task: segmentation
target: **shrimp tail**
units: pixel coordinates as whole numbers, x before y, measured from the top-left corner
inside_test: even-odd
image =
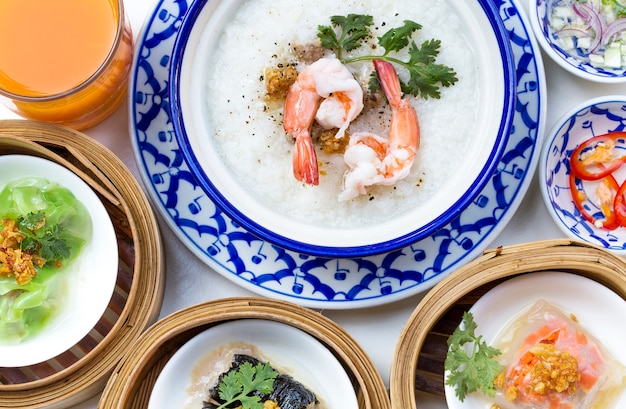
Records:
[[[319,185],[319,174],[316,154],[310,135],[296,137],[293,156],[293,172],[296,179],[311,185]]]
[[[310,133],[311,126],[320,103],[321,97],[311,90],[301,87],[297,81],[290,89],[287,96],[284,111],[284,129],[295,138],[295,143],[292,161],[293,172],[296,180],[310,184],[319,185],[319,177],[317,159]]]
[[[394,108],[398,108],[402,98],[402,92],[400,82],[394,67],[390,62],[379,59],[374,59],[373,62],[380,83],[384,93],[393,109]]]

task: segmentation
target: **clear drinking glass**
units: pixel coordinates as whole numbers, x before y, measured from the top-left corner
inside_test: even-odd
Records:
[[[125,99],[133,52],[133,37],[130,24],[125,14],[122,0],[0,0],[0,100],[11,110],[24,118],[64,125],[79,130],[91,127],[111,115]]]

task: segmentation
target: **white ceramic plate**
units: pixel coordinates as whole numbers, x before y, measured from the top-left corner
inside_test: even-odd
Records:
[[[274,368],[290,368],[288,374],[316,394],[318,400],[326,403],[329,408],[359,409],[354,389],[344,369],[332,353],[311,335],[289,325],[270,320],[246,319],[219,324],[197,335],[187,342],[175,353],[162,370],[154,386],[149,403],[149,409],[200,408],[202,404],[202,396],[194,396],[188,392],[196,365],[206,356],[222,346],[235,342],[241,342],[253,345]],[[213,385],[206,385],[206,390]]]
[[[482,335],[487,343],[493,345],[499,333],[517,313],[540,300],[545,300],[557,306],[566,313],[573,313],[578,318],[579,324],[601,342],[608,352],[622,365],[626,365],[626,350],[623,346],[626,338],[626,328],[621,324],[626,316],[626,301],[608,288],[593,280],[570,273],[553,272],[526,274],[506,281],[495,287],[478,300],[470,310],[477,324],[476,335]],[[469,394],[462,404],[456,396],[452,387],[446,385],[445,389],[447,404],[450,409],[483,409],[489,407],[487,398],[478,393]],[[614,408],[626,408],[626,392],[624,392]]]
[[[53,162],[38,157],[23,155],[0,155],[0,189],[13,180],[31,176],[43,178],[71,190],[75,197],[85,205],[90,214],[93,226],[92,237],[83,249],[78,259],[64,269],[63,273],[68,284],[67,298],[61,308],[40,333],[17,344],[0,344],[0,367],[16,367],[32,365],[52,358],[66,351],[88,334],[101,318],[108,305],[114,290],[118,268],[118,255],[117,242],[111,219],[99,198],[85,182],[69,170]]]
[[[168,225],[190,251],[218,273],[249,290],[268,297],[277,298],[316,308],[346,309],[376,306],[400,300],[429,289],[451,272],[480,254],[503,229],[513,216],[525,194],[534,174],[542,142],[546,109],[545,96],[545,79],[541,55],[522,9],[515,0],[499,2],[499,11],[510,37],[516,66],[517,80],[517,100],[513,131],[497,169],[476,200],[436,234],[397,251],[370,257],[341,259],[314,257],[286,250],[255,237],[220,211],[202,190],[184,158],[173,132],[168,87],[169,66],[175,38],[182,18],[187,13],[190,0],[160,0],[139,34],[129,93],[130,132],[139,170],[152,200]]]

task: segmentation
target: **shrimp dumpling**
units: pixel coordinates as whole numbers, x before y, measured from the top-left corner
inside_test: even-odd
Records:
[[[626,368],[611,356],[601,343],[583,328],[573,314],[568,315],[555,306],[545,301],[538,301],[517,317],[503,332],[499,340],[493,345],[502,351],[499,361],[507,368],[495,380],[498,391],[496,398],[497,405],[503,409],[608,409],[613,408],[626,383]]]

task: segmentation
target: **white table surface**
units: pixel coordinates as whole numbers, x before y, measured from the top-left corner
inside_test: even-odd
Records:
[[[214,299],[233,296],[256,296],[212,270],[194,256],[171,231],[156,210],[166,251],[166,272],[167,276],[164,302],[160,314],[160,318],[186,307]],[[423,296],[419,294],[406,299],[382,306],[356,310],[322,311],[325,315],[344,327],[362,346],[378,369],[387,386],[396,342],[406,321]],[[604,95],[626,94],[626,85],[608,85],[586,82],[566,72],[543,55],[546,72],[548,104],[547,108],[546,131],[568,110],[588,98]],[[552,220],[544,206],[538,187],[536,176],[518,210],[506,227],[487,248],[492,248],[538,240],[565,237]],[[102,143],[121,158],[143,186],[131,144],[128,122],[128,109],[125,102],[114,115],[98,125],[83,132]],[[136,37],[156,4],[156,0],[125,0],[126,11]],[[446,409],[445,401],[427,396],[420,396],[419,409]],[[98,396],[74,407],[78,409],[97,409]],[[13,119],[18,117],[0,105],[0,119]],[[527,10],[526,0],[522,0],[524,9]],[[193,274],[193,281],[188,278]]]

